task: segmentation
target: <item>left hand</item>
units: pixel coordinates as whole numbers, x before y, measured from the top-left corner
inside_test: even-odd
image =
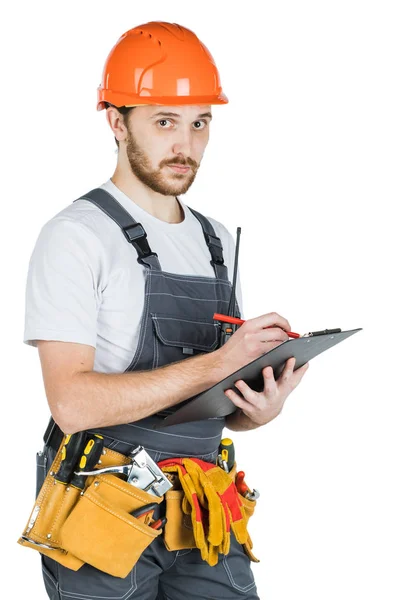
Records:
[[[288,359],[279,379],[275,381],[272,366],[265,367],[262,371],[264,382],[264,388],[262,392],[257,392],[253,390],[242,380],[235,381],[235,385],[244,397],[240,397],[237,393],[232,390],[225,390],[225,394],[252,422],[258,426],[264,425],[276,417],[281,412],[284,403],[289,394],[298,386],[309,366],[308,362],[294,372],[295,360],[297,360],[293,357]]]

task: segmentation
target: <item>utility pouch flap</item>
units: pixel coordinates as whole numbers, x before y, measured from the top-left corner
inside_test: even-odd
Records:
[[[125,578],[130,572],[142,553],[152,541],[162,533],[161,529],[157,530],[144,523],[141,519],[133,517],[128,511],[137,507],[157,500],[154,496],[140,490],[134,489],[132,494],[132,486],[114,476],[105,476],[99,475],[89,486],[84,493],[79,502],[62,527],[60,532],[62,547],[94,567],[112,575],[116,577]],[[135,496],[138,491],[147,496],[146,501]],[[105,477],[114,477],[115,481],[105,481]]]
[[[156,335],[163,344],[187,349],[190,348],[204,352],[209,352],[217,348],[218,342],[218,324],[202,319],[191,320],[160,313],[151,313],[151,317]]]

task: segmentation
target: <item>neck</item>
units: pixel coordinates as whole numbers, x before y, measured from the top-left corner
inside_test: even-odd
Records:
[[[120,190],[136,204],[151,215],[159,219],[168,223],[181,223],[185,218],[183,209],[175,196],[165,196],[151,189],[140,181],[132,172],[128,173],[117,167],[111,179],[114,184]]]

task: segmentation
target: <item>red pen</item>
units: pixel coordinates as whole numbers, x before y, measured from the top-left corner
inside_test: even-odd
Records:
[[[242,324],[246,321],[238,318],[232,317],[217,313],[214,313],[213,318],[216,320],[234,324],[238,324],[240,325]],[[300,334],[292,332],[287,332],[286,330],[287,335],[292,338],[297,338],[301,337]]]

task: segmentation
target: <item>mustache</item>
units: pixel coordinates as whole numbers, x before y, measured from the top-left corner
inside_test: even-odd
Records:
[[[197,168],[197,162],[190,158],[189,157],[186,161],[178,158],[174,158],[174,159],[163,161],[160,166],[169,165],[189,166]]]

